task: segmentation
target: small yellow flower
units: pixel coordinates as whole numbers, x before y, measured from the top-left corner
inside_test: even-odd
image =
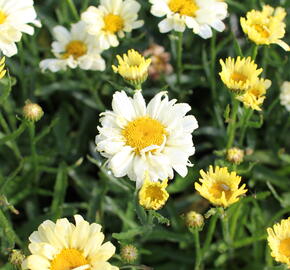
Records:
[[[265,97],[266,91],[271,85],[271,80],[259,79],[246,91],[246,93],[240,96],[237,96],[237,99],[241,101],[245,106],[254,110],[261,111],[261,107],[264,101]]]
[[[237,59],[235,59],[228,57],[225,62],[220,58],[220,63],[222,67],[222,71],[219,74],[224,84],[231,90],[243,92],[249,89],[257,80],[259,76],[263,70],[262,68],[258,69],[256,64],[252,61],[250,57],[244,58],[237,57]]]
[[[252,10],[246,14],[246,18],[242,17],[240,20],[241,25],[244,32],[253,42],[259,45],[277,44],[285,50],[289,52],[290,48],[284,41],[280,40],[285,36],[285,29],[286,25],[283,21],[286,15],[285,9],[281,7],[275,9],[269,5],[265,5],[261,11],[256,10]]]
[[[0,79],[1,79],[5,76],[6,72],[5,68],[4,70],[5,66],[5,57],[2,57],[0,61]]]
[[[166,202],[169,197],[169,195],[167,191],[166,190],[168,179],[166,179],[161,182],[154,182],[150,181],[149,176],[148,174],[147,174],[142,187],[139,192],[139,202],[141,206],[148,210],[158,210],[162,208]]]
[[[273,228],[269,228],[267,229],[268,235],[268,243],[270,247],[271,251],[271,256],[278,262],[284,263],[288,265],[290,269],[290,218],[281,220],[281,222],[274,225]]]
[[[242,162],[243,162],[244,154],[244,150],[238,148],[236,147],[232,147],[234,148],[230,148],[227,152],[227,160],[233,163],[238,165],[239,164]]]
[[[230,172],[229,174],[227,167],[220,168],[220,167],[216,165],[215,170],[211,165],[207,173],[202,170],[200,172],[201,176],[203,177],[198,180],[203,184],[195,183],[195,188],[200,194],[202,196],[211,202],[213,205],[227,207],[234,203],[238,201],[240,196],[246,193],[245,184],[239,187],[241,181],[241,177],[236,174],[236,172]]]
[[[43,110],[41,106],[35,103],[31,103],[31,101],[26,101],[26,103],[22,110],[24,118],[29,121],[36,122],[40,120],[44,114]]]
[[[127,54],[123,54],[123,58],[119,55],[117,55],[118,65],[118,66],[111,65],[115,73],[119,73],[124,79],[135,87],[141,87],[141,84],[147,79],[148,75],[148,69],[151,62],[151,59],[146,59],[140,54],[136,51],[132,49],[127,52]]]

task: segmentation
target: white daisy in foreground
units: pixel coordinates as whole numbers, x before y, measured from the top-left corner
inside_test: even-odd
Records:
[[[149,0],[152,5],[151,9],[151,13],[155,16],[160,17],[166,16],[166,18],[161,21],[158,26],[161,33],[165,33],[174,30],[179,32],[183,32],[187,26],[188,28],[192,29],[195,34],[197,34],[203,38],[210,38],[212,35],[211,27],[220,32],[224,30],[225,26],[222,21],[227,15],[227,4],[216,0]]]
[[[22,35],[22,33],[26,33],[30,35],[34,35],[34,28],[28,24],[31,23],[38,27],[42,26],[36,18],[37,16],[33,4],[34,4],[33,0],[0,0],[0,51],[2,51],[4,55],[10,57],[17,54],[17,48],[15,42],[20,42]]]
[[[281,105],[285,106],[285,107],[290,113],[290,83],[289,81],[285,81],[285,83],[284,81],[281,87],[280,100]]]
[[[126,175],[132,180],[136,182],[137,189],[141,186],[147,171],[149,180],[154,182],[168,178],[173,178],[173,169],[184,177],[187,173],[187,167],[192,165],[188,159],[195,151],[191,133],[198,127],[198,123],[193,115],[185,115],[191,108],[187,103],[180,103],[176,104],[177,99],[169,100],[166,92],[160,92],[151,100],[147,106],[143,97],[141,91],[136,91],[133,98],[129,97],[123,91],[114,93],[112,104],[113,111],[107,111],[101,114],[102,118],[100,120],[102,126],[98,127],[99,133],[96,137],[96,141],[97,149],[104,157],[108,158],[108,166],[116,177],[122,177]]]
[[[90,6],[86,11],[82,13],[81,18],[87,25],[87,29],[88,33],[95,36],[100,47],[105,50],[112,46],[115,47],[119,45],[118,38],[122,38],[125,36],[125,32],[130,32],[134,29],[139,28],[143,25],[143,21],[138,19],[138,13],[141,7],[141,6],[137,1],[133,0],[101,0],[99,7]]]
[[[101,231],[101,225],[94,223],[90,224],[79,215],[74,215],[76,225],[69,222],[66,218],[62,219],[58,219],[55,223],[49,220],[44,221],[39,227],[37,231],[33,232],[29,238],[30,242],[29,249],[32,255],[28,256],[22,265],[22,269],[41,270],[65,270],[69,269],[74,270],[118,270],[119,268],[112,265],[106,261],[113,256],[115,252],[115,248],[110,241],[103,244],[104,235]]]
[[[104,59],[100,55],[101,50],[97,47],[95,43],[94,38],[87,34],[85,30],[85,23],[81,21],[71,26],[71,32],[62,26],[57,26],[53,28],[53,34],[56,40],[52,44],[52,51],[56,59],[46,59],[40,62],[40,67],[42,71],[49,69],[50,71],[55,72],[60,70],[64,70],[68,67],[73,69],[77,67],[86,70],[98,70],[103,71],[105,68],[105,63]]]

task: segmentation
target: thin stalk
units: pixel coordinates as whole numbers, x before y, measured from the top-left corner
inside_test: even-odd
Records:
[[[33,122],[29,122],[28,125],[29,130],[30,144],[30,148],[32,157],[33,167],[34,175],[33,180],[34,178],[34,183],[35,185],[37,181],[38,165],[38,161],[36,149],[35,138],[35,123]]]
[[[232,97],[232,101],[233,105],[230,119],[230,123],[229,123],[227,131],[228,137],[226,148],[228,149],[231,147],[232,147],[234,141],[236,129],[236,125],[237,115],[239,102],[233,95]]]
[[[195,247],[196,254],[195,263],[195,270],[200,270],[202,269],[201,265],[202,261],[202,253],[200,245],[199,228],[195,228],[191,230],[193,231],[192,232],[194,237]]]
[[[181,83],[182,65],[182,50],[183,36],[183,32],[178,32],[177,48],[177,59],[176,57],[177,63],[177,84],[179,88],[181,87]]]
[[[242,122],[241,133],[240,131],[239,145],[242,146],[243,144],[243,143],[245,136],[248,125],[250,119],[253,114],[253,110],[249,108],[245,108],[244,116],[243,117]]]
[[[229,249],[230,258],[231,257],[233,257],[233,245],[231,236],[229,226],[229,220],[224,211],[224,209],[220,209],[221,214],[220,217],[221,221],[222,229],[224,240],[226,243]]]
[[[76,20],[79,20],[79,15],[74,3],[72,0],[67,0],[68,5],[70,8],[73,15]]]
[[[208,250],[212,240],[214,232],[215,232],[216,225],[218,217],[218,213],[214,214],[216,215],[211,216],[211,217],[208,229],[206,236],[206,238],[204,242],[204,245],[202,249],[201,258],[204,258],[204,256],[207,251]]]
[[[256,58],[258,53],[259,46],[255,44],[254,46],[253,44],[251,59],[252,57],[252,59],[254,62]]]

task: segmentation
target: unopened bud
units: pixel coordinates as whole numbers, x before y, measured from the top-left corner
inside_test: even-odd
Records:
[[[227,152],[227,160],[230,161],[230,162],[238,165],[239,164],[242,162],[243,162],[244,154],[244,150],[240,149],[236,147],[232,147],[234,148],[230,148]]]
[[[39,105],[35,103],[31,103],[30,101],[27,101],[25,106],[23,108],[23,113],[24,117],[26,120],[35,122],[39,121],[42,117],[44,113],[42,109]]]
[[[138,252],[137,248],[133,245],[129,244],[130,245],[125,245],[121,247],[121,256],[122,260],[128,263],[132,263],[136,261],[138,257]]]
[[[25,256],[22,252],[21,250],[13,249],[10,254],[9,258],[9,262],[14,265],[17,266],[21,266],[21,265],[25,258]]]
[[[204,224],[204,217],[200,214],[194,211],[189,211],[184,217],[185,223],[188,228],[201,228]]]

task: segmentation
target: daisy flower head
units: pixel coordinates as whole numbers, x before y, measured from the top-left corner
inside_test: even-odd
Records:
[[[5,57],[2,57],[0,61],[0,79],[1,79],[5,76],[6,72],[5,65]]]
[[[4,55],[10,57],[17,54],[17,48],[15,43],[20,41],[23,33],[34,35],[34,28],[28,24],[33,24],[38,27],[41,26],[40,22],[36,19],[37,15],[34,8],[34,4],[33,0],[7,0],[3,1],[0,1],[0,51],[2,51]]]
[[[225,62],[220,58],[220,63],[222,67],[222,71],[219,74],[224,84],[230,89],[237,92],[243,92],[247,90],[258,80],[258,76],[262,73],[263,69],[257,69],[257,66],[253,60],[249,57],[245,58],[237,57],[237,59],[232,58],[228,57]]]
[[[102,269],[113,270],[118,270],[119,268],[111,265],[107,260],[115,254],[115,246],[113,246],[111,242],[102,243],[104,239],[104,235],[101,231],[101,225],[94,223],[90,224],[79,215],[75,215],[75,225],[69,222],[66,218],[62,219],[58,219],[55,223],[49,220],[44,221],[39,227],[37,231],[33,232],[29,238],[30,242],[29,249],[31,253],[22,264],[22,269],[39,270],[65,270],[69,269],[86,270],[98,270]]]
[[[100,125],[98,128],[99,133],[96,137],[96,148],[104,157],[108,158],[108,166],[116,177],[122,177],[126,175],[132,180],[136,182],[137,188],[140,188],[147,172],[151,181],[154,182],[168,178],[173,178],[173,169],[183,177],[187,175],[187,166],[192,166],[188,158],[195,153],[195,149],[193,145],[191,133],[198,127],[197,121],[193,115],[185,115],[191,108],[187,103],[176,103],[177,99],[169,100],[166,92],[157,93],[147,106],[143,97],[141,91],[135,91],[133,98],[129,97],[124,91],[114,93],[112,104],[113,111],[107,111],[101,114]]]
[[[81,21],[71,25],[71,29],[69,32],[64,26],[57,26],[53,28],[53,33],[55,40],[52,44],[52,51],[55,57],[56,58],[50,59],[46,59],[40,62],[40,67],[42,71],[49,70],[55,72],[62,70],[66,70],[68,67],[73,69],[79,67],[85,70],[96,70],[103,71],[105,68],[105,63],[104,59],[100,56],[101,50],[96,45],[93,37],[87,34],[85,30],[85,23]]]
[[[228,172],[227,167],[222,167],[216,166],[214,169],[211,165],[208,172],[200,171],[202,178],[199,179],[201,186],[199,183],[195,183],[195,189],[199,192],[201,196],[205,198],[209,201],[216,206],[221,206],[225,208],[229,206],[238,201],[240,196],[246,193],[245,184],[239,187],[241,181],[241,177],[236,174],[236,172]]]
[[[130,32],[134,29],[140,28],[145,23],[141,20],[138,20],[138,13],[141,7],[141,6],[137,1],[133,0],[101,0],[99,7],[90,6],[86,11],[82,13],[81,18],[86,24],[86,29],[90,35],[94,35],[100,47],[105,50],[111,47],[117,47],[119,44],[119,38],[123,38],[125,36],[125,32]]]
[[[284,41],[280,40],[284,37],[286,25],[283,21],[286,15],[285,9],[281,7],[275,9],[268,5],[264,5],[262,11],[252,10],[246,14],[246,18],[241,17],[240,21],[242,28],[244,32],[249,38],[251,40],[255,43],[259,45],[264,45],[277,44],[285,50],[289,52],[290,48]]]
[[[265,98],[266,91],[271,85],[271,81],[269,80],[262,79],[258,79],[243,95],[235,97],[240,101],[243,102],[244,106],[253,110],[261,111],[261,107],[263,103]]]
[[[166,190],[168,179],[166,179],[161,182],[152,182],[150,179],[148,173],[145,178],[144,182],[139,192],[139,204],[148,210],[158,210],[162,208],[165,204],[169,197],[169,195],[167,191]]]
[[[119,73],[128,83],[139,89],[141,88],[141,84],[147,79],[148,75],[148,67],[150,66],[151,60],[150,58],[146,59],[140,54],[136,51],[132,49],[127,52],[127,54],[123,54],[123,58],[119,55],[117,55],[118,65],[119,66],[116,66],[112,65],[113,70],[115,73]]]
[[[268,238],[267,238],[269,246],[271,250],[271,256],[278,262],[280,262],[286,264],[290,267],[290,217],[287,219],[283,219],[280,223],[276,223],[272,228],[268,228],[267,231],[268,234]]]
[[[174,30],[178,32],[184,32],[187,27],[193,30],[194,33],[206,39],[212,36],[212,28],[220,32],[221,32],[225,29],[225,25],[222,21],[227,15],[227,4],[216,0],[149,0],[152,5],[151,12],[154,16],[161,17],[167,16],[161,21],[158,26],[161,33],[165,33]]]
[[[286,110],[290,112],[290,82],[288,81],[286,81],[282,83],[280,97],[280,102],[282,106],[285,106]]]

